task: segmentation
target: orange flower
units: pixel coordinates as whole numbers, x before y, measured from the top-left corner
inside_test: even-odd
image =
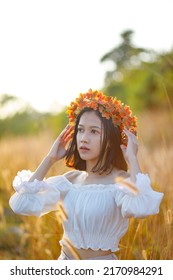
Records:
[[[106,96],[101,92],[97,90],[93,91],[92,89],[89,89],[89,91],[85,93],[80,93],[78,98],[74,101],[70,103],[70,105],[67,110],[68,118],[69,116],[69,121],[71,125],[74,125],[76,120],[77,115],[81,112],[83,108],[88,107],[93,109],[94,110],[98,110],[104,118],[109,119],[111,118],[113,123],[115,126],[119,126],[120,130],[122,133],[122,141],[126,146],[127,142],[127,138],[123,134],[123,130],[125,126],[129,131],[130,131],[135,134],[136,134],[137,122],[136,117],[132,116],[132,112],[129,106],[125,105],[119,100],[118,101],[116,97],[114,98],[110,96]]]
[[[108,119],[110,118],[110,114],[109,113],[105,111],[105,112],[102,113],[102,116]]]

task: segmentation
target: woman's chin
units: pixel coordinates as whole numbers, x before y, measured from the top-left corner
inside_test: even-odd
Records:
[[[80,153],[80,158],[83,160],[89,160],[91,158],[86,157],[88,156],[82,155]]]

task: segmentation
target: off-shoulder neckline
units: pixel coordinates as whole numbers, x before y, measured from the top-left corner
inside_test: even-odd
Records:
[[[77,183],[73,183],[68,180],[64,175],[62,175],[65,180],[72,186],[77,187],[81,186],[79,187],[102,187],[100,186],[105,187],[112,186],[116,186],[120,183],[116,182],[107,184],[105,183],[97,183],[99,184],[95,183],[85,184]]]

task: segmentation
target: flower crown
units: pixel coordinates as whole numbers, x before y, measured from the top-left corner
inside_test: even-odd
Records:
[[[124,131],[123,133],[124,128],[126,128],[130,131],[136,135],[137,124],[136,117],[132,115],[132,111],[131,111],[129,106],[125,105],[119,99],[118,101],[116,97],[114,98],[110,96],[105,96],[103,93],[96,90],[89,89],[89,91],[85,93],[80,93],[79,97],[74,100],[76,101],[71,102],[69,107],[67,108],[67,112],[69,119],[69,124],[74,125],[77,117],[80,112],[85,108],[91,108],[94,110],[98,110],[104,118],[109,119],[111,118],[113,123],[115,126],[119,126],[121,133],[122,140],[123,144],[127,145],[127,141]]]

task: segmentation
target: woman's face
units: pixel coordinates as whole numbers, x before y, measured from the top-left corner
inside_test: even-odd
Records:
[[[78,125],[77,140],[77,148],[81,159],[91,162],[94,166],[97,163],[99,155],[101,150],[101,146],[103,134],[103,130],[100,118],[98,117],[94,111],[90,111],[92,112],[87,112],[83,113],[81,117]]]

